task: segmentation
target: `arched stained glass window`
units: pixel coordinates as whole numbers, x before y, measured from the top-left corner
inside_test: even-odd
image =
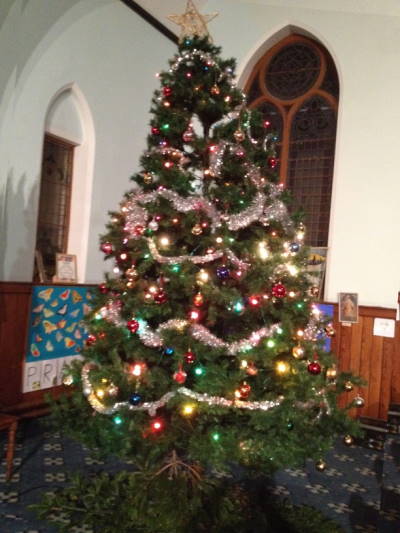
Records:
[[[265,119],[270,121],[274,130],[278,133],[280,140],[278,149],[280,180],[287,184],[293,195],[293,210],[303,209],[306,215],[307,233],[307,244],[314,246],[327,246],[328,239],[332,181],[333,173],[339,88],[337,73],[332,59],[324,47],[311,39],[298,35],[292,35],[285,38],[270,49],[256,64],[245,87],[250,107],[256,108],[262,112]]]

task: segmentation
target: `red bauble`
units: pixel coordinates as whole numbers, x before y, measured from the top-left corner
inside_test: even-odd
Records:
[[[274,157],[269,157],[267,161],[268,165],[271,169],[273,169],[277,166],[278,162],[278,159]]]
[[[91,334],[90,333],[86,339],[86,344],[87,346],[91,346],[95,343],[97,339],[95,335]]]
[[[152,127],[151,129],[151,133],[154,135],[159,135],[160,133],[160,129],[157,127]]]
[[[265,129],[266,127],[266,129],[269,128],[271,126],[271,122],[269,120],[265,120],[263,125]]]
[[[173,378],[177,383],[182,384],[186,381],[187,375],[187,374],[184,370],[180,369],[174,373]]]
[[[204,302],[204,298],[202,294],[200,292],[196,294],[193,299],[193,303],[196,307],[200,307],[202,306]]]
[[[131,333],[136,333],[139,328],[140,325],[138,321],[133,319],[128,321],[127,322],[127,327]]]
[[[194,137],[194,132],[192,128],[190,127],[182,134],[182,138],[185,143],[188,143],[193,141]]]
[[[112,253],[113,249],[112,244],[109,242],[104,242],[106,243],[102,243],[100,247],[101,251],[108,255],[109,255]]]
[[[166,303],[167,299],[167,296],[164,290],[160,289],[154,297],[155,304],[156,303],[160,305]]]
[[[169,97],[172,93],[172,88],[170,87],[167,86],[163,87],[163,94],[165,97]]]
[[[309,363],[307,367],[308,372],[314,375],[317,375],[321,373],[321,365],[316,361],[312,361],[314,362]]]
[[[243,383],[239,388],[239,393],[240,391],[241,398],[245,399],[248,398],[249,395],[251,391],[251,387],[249,384],[245,383]]]
[[[109,290],[107,287],[105,283],[103,283],[99,285],[99,291],[103,294],[107,294]]]
[[[285,286],[281,283],[276,283],[272,288],[272,295],[278,298],[283,298],[286,294],[286,290]]]
[[[141,236],[144,232],[145,229],[144,226],[140,225],[136,225],[134,228],[133,232],[135,236]]]
[[[196,358],[195,354],[191,351],[190,350],[186,352],[184,356],[185,362],[188,364],[192,364],[195,362]]]

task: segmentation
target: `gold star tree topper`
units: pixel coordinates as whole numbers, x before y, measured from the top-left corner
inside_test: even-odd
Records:
[[[186,37],[192,37],[196,36],[203,37],[210,36],[207,27],[207,23],[214,19],[219,13],[215,13],[204,15],[200,14],[192,0],[188,0],[185,13],[178,15],[176,14],[167,16],[167,18],[181,27],[181,32],[178,40],[182,41]]]

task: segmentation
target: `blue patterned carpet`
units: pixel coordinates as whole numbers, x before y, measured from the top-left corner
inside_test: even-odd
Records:
[[[340,443],[326,457],[327,467],[324,472],[317,472],[312,462],[303,469],[287,469],[278,473],[271,484],[271,489],[276,495],[284,497],[296,504],[305,504],[314,506],[341,525],[346,532],[372,533],[400,533],[400,435],[387,435],[384,450],[378,451],[356,446],[348,447]],[[58,433],[45,431],[40,421],[34,420],[20,424],[14,461],[14,473],[10,482],[5,482],[5,466],[6,432],[1,433],[2,462],[0,472],[0,533],[56,533],[54,528],[36,518],[27,508],[29,504],[39,501],[43,494],[65,485],[68,472],[80,470],[92,474],[100,468],[112,471],[117,470],[122,466],[117,461],[110,461],[105,464],[92,458],[88,450]],[[86,527],[70,528],[71,533],[91,533]],[[62,521],[66,518],[59,515],[58,520]]]

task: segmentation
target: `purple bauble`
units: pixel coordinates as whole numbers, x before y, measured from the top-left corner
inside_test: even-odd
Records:
[[[224,280],[230,277],[230,273],[229,269],[225,266],[220,266],[222,267],[218,267],[216,271],[217,276],[220,280]]]

